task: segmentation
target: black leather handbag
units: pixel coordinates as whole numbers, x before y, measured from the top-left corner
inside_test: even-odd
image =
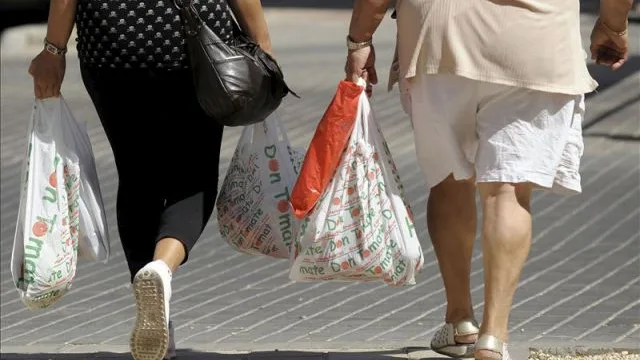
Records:
[[[179,9],[184,28],[188,54],[198,101],[203,110],[217,122],[225,126],[246,126],[264,121],[281,103],[283,98],[290,92],[297,97],[286,84],[281,69],[275,60],[247,36],[234,19],[234,37],[228,44],[221,40],[206,24],[199,16],[193,4],[193,0],[174,0],[175,6]]]

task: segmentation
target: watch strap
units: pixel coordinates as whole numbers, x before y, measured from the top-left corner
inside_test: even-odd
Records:
[[[49,41],[45,38],[44,41],[44,49],[50,53],[57,56],[63,56],[67,53],[67,49],[65,48],[60,48],[55,45]]]

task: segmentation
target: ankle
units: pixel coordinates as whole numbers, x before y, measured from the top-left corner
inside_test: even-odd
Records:
[[[475,317],[472,308],[467,309],[460,308],[456,309],[449,310],[448,308],[445,318],[445,323],[451,323],[455,324],[465,320],[475,320]]]
[[[509,339],[509,334],[506,328],[502,329],[496,326],[492,326],[483,321],[482,325],[480,329],[480,335],[488,335],[492,336],[505,343],[508,343]]]

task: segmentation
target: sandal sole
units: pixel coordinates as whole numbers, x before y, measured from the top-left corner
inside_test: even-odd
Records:
[[[448,356],[454,358],[474,358],[475,344],[469,344],[467,345],[454,345],[437,348],[431,347],[431,350],[442,355]]]
[[[169,333],[166,321],[166,312],[164,300],[164,288],[162,280],[157,272],[149,271],[145,271],[136,275],[133,283],[134,289],[137,312],[136,321],[131,335],[130,344],[131,354],[135,360],[163,360],[168,348]]]

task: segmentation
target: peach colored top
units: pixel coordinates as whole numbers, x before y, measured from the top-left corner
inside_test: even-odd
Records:
[[[581,94],[593,91],[599,85],[589,74],[586,64],[586,54],[582,48],[580,28],[580,0],[397,0],[397,49],[399,78],[412,78],[419,72],[430,74],[449,73],[476,80],[551,92],[570,94]]]

